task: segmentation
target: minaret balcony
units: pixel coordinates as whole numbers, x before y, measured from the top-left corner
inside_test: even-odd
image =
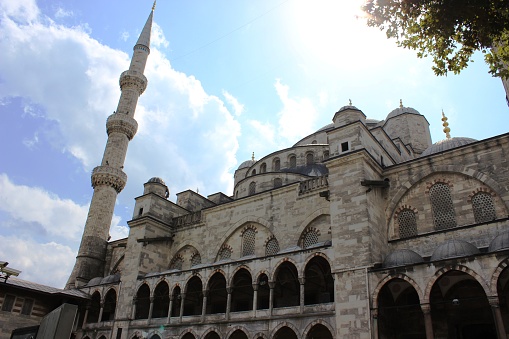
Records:
[[[119,82],[121,90],[125,88],[133,87],[137,89],[140,96],[144,92],[147,86],[148,82],[147,78],[141,73],[137,71],[131,70],[127,70],[122,73],[120,77]]]
[[[127,115],[127,113],[123,113],[117,112],[109,116],[107,120],[106,125],[107,134],[109,135],[114,132],[122,133],[126,135],[130,141],[132,139],[136,133],[138,128],[138,124],[136,120]]]
[[[119,194],[125,186],[127,179],[127,175],[120,169],[112,167],[108,165],[106,166],[98,166],[93,169],[91,179],[93,189],[98,186],[105,185],[113,187]]]

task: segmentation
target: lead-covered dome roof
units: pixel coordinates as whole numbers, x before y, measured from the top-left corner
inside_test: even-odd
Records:
[[[391,118],[404,114],[412,114],[421,115],[417,110],[411,107],[405,107],[401,106],[395,109],[390,112],[385,120],[387,121],[388,120]]]
[[[439,141],[435,143],[424,151],[421,155],[421,157],[445,151],[452,149],[472,143],[477,141],[476,139],[464,137],[452,137],[454,138],[449,138]]]
[[[164,181],[162,181],[164,180],[158,177],[153,177],[149,179],[147,183],[160,183],[158,184],[166,185]]]
[[[254,160],[247,160],[240,164],[240,165],[237,170],[243,169],[244,168],[248,168],[252,166],[252,165],[256,163],[256,161]]]
[[[505,232],[498,235],[498,236],[493,239],[489,246],[489,251],[492,252],[504,250],[509,249],[509,232]]]
[[[385,268],[393,267],[402,266],[420,263],[424,262],[423,258],[417,253],[411,250],[407,249],[399,249],[401,250],[396,250],[392,252],[384,259],[383,266]]]
[[[480,253],[479,249],[471,243],[461,240],[450,240],[443,243],[436,248],[431,257],[431,261],[460,257],[468,256],[478,254]]]

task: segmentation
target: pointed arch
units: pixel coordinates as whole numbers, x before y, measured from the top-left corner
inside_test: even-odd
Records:
[[[306,326],[305,330],[304,330],[302,338],[307,339],[308,339],[308,336],[314,327],[315,329],[317,325],[325,327],[329,332],[330,333],[332,338],[334,338],[334,334],[335,332],[331,325],[325,321],[321,319],[316,319]]]
[[[287,338],[285,337],[281,337],[279,331],[284,330],[284,328],[288,328],[289,329],[294,333],[296,338],[301,338],[298,328],[293,324],[289,322],[285,321],[283,322],[278,324],[271,332],[271,333],[270,337],[274,339],[292,339],[291,337]]]
[[[114,320],[117,302],[117,293],[115,289],[114,288],[110,288],[107,292],[104,299],[104,303],[102,317],[101,321],[109,321]]]
[[[456,265],[444,267],[436,271],[434,275],[428,283],[424,292],[424,300],[429,301],[431,290],[434,285],[437,281],[441,277],[445,274],[452,271],[457,271],[465,273],[472,277],[480,284],[484,291],[487,296],[490,295],[490,289],[486,281],[478,273],[471,269],[463,265]]]

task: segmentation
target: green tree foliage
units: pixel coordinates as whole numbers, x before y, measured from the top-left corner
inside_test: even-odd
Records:
[[[436,75],[447,75],[448,71],[457,74],[468,65],[474,52],[478,50],[482,52],[493,76],[500,76],[509,79],[509,0],[366,0],[363,10],[368,14],[368,26],[377,27],[386,32],[388,38],[395,38],[399,46],[416,50],[419,58],[432,56],[434,64],[433,69]]]

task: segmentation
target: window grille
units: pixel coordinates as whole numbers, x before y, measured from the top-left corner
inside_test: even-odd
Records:
[[[230,259],[232,254],[232,250],[231,249],[227,247],[224,247],[220,250],[219,255],[219,260],[223,260]]]
[[[260,167],[260,173],[266,173],[266,167],[267,169],[266,163],[262,163],[262,165]]]
[[[275,178],[274,181],[274,188],[281,187],[282,185],[282,179],[280,178]]]
[[[309,230],[305,235],[303,241],[303,248],[308,248],[318,243],[318,232],[317,232],[314,230]]]
[[[11,312],[16,298],[14,295],[11,295],[7,294],[6,296],[5,294],[4,300],[2,306],[2,311]]]
[[[252,195],[256,193],[256,184],[255,182],[251,182],[249,186],[249,195]]]
[[[306,165],[310,165],[314,163],[314,154],[312,153],[308,153],[306,156]]]
[[[281,159],[277,158],[274,161],[273,165],[274,165],[273,171],[279,171],[280,169],[280,160]]]
[[[278,242],[276,238],[273,238],[269,240],[266,245],[266,256],[273,255],[277,254],[279,251],[280,250]]]
[[[243,239],[242,244],[242,256],[246,256],[255,254],[255,240],[256,234],[255,230],[249,228],[248,227],[243,234],[242,239]]]
[[[196,253],[192,256],[191,261],[191,267],[201,264],[201,257],[199,253]]]
[[[183,259],[181,257],[177,257],[173,259],[171,265],[170,264],[170,269],[173,269],[182,270],[183,264]]]
[[[399,226],[399,232],[400,238],[406,238],[417,235],[417,229],[416,216],[414,212],[410,209],[404,209],[399,213],[397,218]]]
[[[479,192],[472,197],[472,206],[474,214],[475,222],[478,223],[491,221],[496,219],[496,214],[495,209],[491,195],[488,193],[483,192]]]
[[[290,164],[290,168],[292,168],[296,167],[296,157],[292,155],[293,156],[290,156],[289,160]]]
[[[432,208],[433,217],[435,229],[440,230],[452,228],[457,226],[455,215],[454,208],[449,186],[443,183],[435,183],[429,190]]]

